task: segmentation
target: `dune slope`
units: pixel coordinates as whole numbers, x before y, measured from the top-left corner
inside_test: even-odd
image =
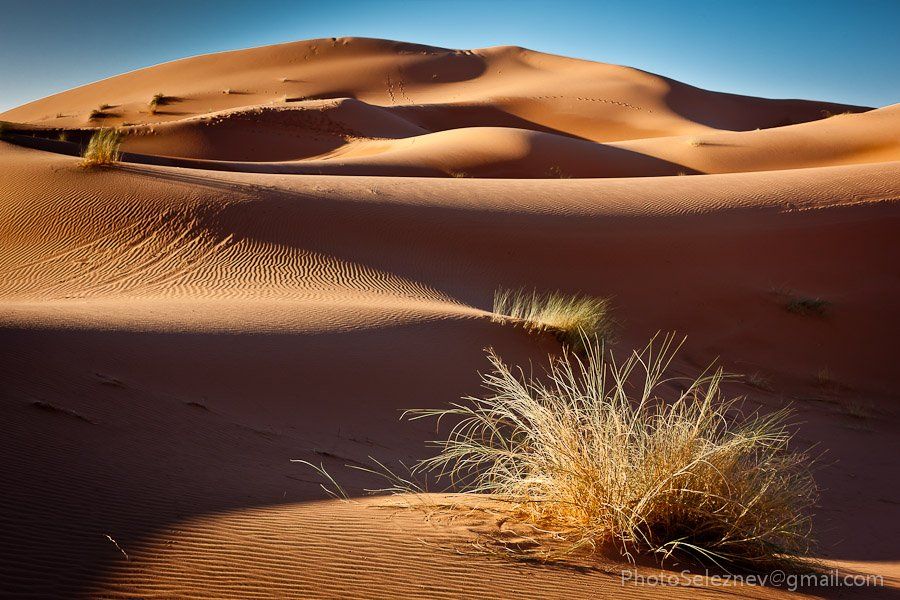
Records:
[[[491,297],[498,286],[610,296],[621,326],[617,352],[642,344],[657,331],[680,331],[689,337],[675,370],[693,375],[719,356],[728,370],[753,376],[729,384],[729,393],[747,395],[747,408],[768,411],[791,405],[798,411],[798,445],[825,449],[829,461],[816,476],[824,491],[816,528],[819,558],[843,569],[882,575],[892,595],[900,584],[900,500],[897,496],[898,377],[893,353],[900,327],[890,308],[900,302],[896,233],[900,224],[900,165],[896,151],[897,107],[820,119],[822,110],[848,111],[828,103],[753,99],[708,92],[640,71],[509,48],[461,51],[347,37],[185,59],[92,84],[9,111],[1,118],[27,124],[0,144],[0,311],[1,495],[0,597],[377,598],[542,597],[797,597],[780,587],[694,585],[660,588],[621,583],[622,559],[605,556],[583,571],[471,555],[469,542],[504,525],[481,512],[448,522],[363,492],[381,482],[344,466],[425,456],[432,427],[397,420],[402,408],[440,406],[478,391],[486,346],[525,368],[560,350],[556,340],[490,321]],[[79,145],[87,112],[103,101],[113,105],[104,123],[134,122],[125,149],[141,160],[90,170],[65,153]],[[289,459],[321,463],[345,485],[355,502],[328,500],[313,472]],[[794,314],[787,306],[801,297],[827,301],[823,316]],[[872,589],[803,589],[804,596],[867,595]],[[176,97],[147,115],[147,98],[159,91]],[[33,140],[62,129],[76,136],[70,143]],[[636,572],[658,575],[658,567],[643,564]]]
[[[744,149],[730,152],[710,151],[712,140],[698,151],[671,136],[706,136],[773,128],[819,120],[827,116],[867,109],[814,101],[770,100],[711,92],[635,69],[550,55],[512,46],[460,51],[357,37],[308,41],[189,58],[128,73],[39,100],[0,115],[5,120],[83,139],[85,127],[124,126],[127,152],[182,158],[249,163],[214,167],[261,172],[340,174],[511,177],[607,177],[668,175],[819,166],[898,159],[896,113],[877,121],[843,119],[840,134],[828,126],[782,135],[725,135],[714,146]],[[766,152],[770,143],[777,144],[776,154]]]

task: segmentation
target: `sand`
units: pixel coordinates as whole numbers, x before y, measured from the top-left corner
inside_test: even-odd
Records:
[[[485,522],[443,522],[362,494],[377,481],[342,465],[421,458],[433,430],[397,420],[401,408],[442,405],[478,391],[486,346],[515,362],[541,361],[557,344],[489,320],[494,289],[520,286],[611,296],[622,326],[620,350],[643,344],[656,330],[683,332],[689,340],[675,368],[691,374],[719,356],[729,370],[758,375],[757,386],[734,382],[729,390],[764,411],[790,404],[798,411],[800,443],[828,451],[817,479],[825,489],[816,526],[820,557],[848,569],[885,575],[888,587],[900,585],[897,369],[893,351],[900,331],[893,307],[900,304],[897,233],[900,222],[900,111],[896,105],[872,110],[823,102],[750,98],[702,90],[646,72],[508,47],[462,51],[368,39],[341,37],[190,58],[115,77],[25,105],[0,116],[21,130],[0,143],[0,380],[3,403],[0,596],[23,597],[404,597],[796,596],[776,587],[621,587],[619,562],[583,572],[456,553]],[[126,162],[114,168],[85,170],[73,155],[86,126],[126,124]],[[289,459],[323,462],[358,500],[349,504],[327,499],[312,472]],[[830,302],[824,318],[791,314],[786,302],[806,295]],[[49,138],[64,130],[73,141],[49,144],[23,136],[30,131]],[[148,102],[156,92],[173,97],[150,115]],[[103,103],[110,116],[91,123],[87,115]],[[848,590],[811,589],[804,594],[831,597]]]

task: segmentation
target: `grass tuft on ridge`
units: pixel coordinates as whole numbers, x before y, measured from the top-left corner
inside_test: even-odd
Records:
[[[598,298],[586,295],[571,295],[555,292],[541,294],[535,291],[498,289],[494,294],[493,310],[495,322],[520,324],[530,331],[548,332],[554,335],[564,345],[577,352],[584,350],[583,341],[588,338],[609,339],[613,333],[614,322],[610,315],[610,301],[605,298]]]
[[[119,161],[121,155],[120,148],[122,137],[121,132],[114,128],[103,128],[96,131],[91,138],[82,156],[83,160],[82,163],[84,167],[105,166],[112,165]]]

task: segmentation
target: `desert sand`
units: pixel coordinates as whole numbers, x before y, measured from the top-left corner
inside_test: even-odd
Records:
[[[3,403],[0,594],[6,597],[340,598],[837,596],[896,595],[900,580],[900,526],[897,344],[900,300],[900,105],[872,109],[813,101],[760,99],[708,91],[635,69],[554,56],[515,47],[455,50],[369,39],[339,37],[188,58],[118,76],[27,104],[0,115],[15,128],[0,144],[0,397]],[[798,413],[800,443],[826,451],[817,479],[824,490],[816,524],[820,558],[843,569],[884,575],[886,590],[809,589],[798,592],[755,586],[653,588],[620,584],[621,563],[580,571],[456,552],[487,522],[441,521],[362,492],[378,482],[343,465],[421,458],[434,428],[397,420],[403,408],[441,406],[478,391],[486,346],[513,362],[540,364],[558,343],[490,320],[491,298],[498,286],[611,296],[621,327],[618,348],[638,347],[657,331],[677,331],[689,337],[675,368],[692,374],[718,357],[728,370],[755,376],[728,389],[764,411],[791,404]],[[84,169],[76,155],[92,127],[115,126],[126,132],[123,163],[107,169]],[[323,463],[358,500],[349,505],[326,497],[314,472],[289,459]],[[828,301],[824,317],[793,314],[784,305],[798,296]],[[147,105],[155,93],[167,96],[153,114]]]

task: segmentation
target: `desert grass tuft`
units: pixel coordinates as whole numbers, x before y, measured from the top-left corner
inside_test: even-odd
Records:
[[[88,119],[91,121],[107,118],[114,115],[105,111],[108,107],[109,109],[108,105],[104,105],[97,109],[92,110],[89,114]]]
[[[157,114],[159,107],[164,105],[168,103],[169,99],[168,97],[161,93],[156,93],[151,99],[148,104],[149,113],[153,115]]]
[[[756,388],[767,391],[774,391],[774,387],[773,387],[770,379],[758,371],[753,373],[744,375],[744,379],[746,383]]]
[[[695,378],[679,379],[666,376],[679,345],[669,336],[631,354],[625,362],[618,362],[598,344],[589,344],[584,359],[568,353],[552,359],[545,378],[526,377],[521,370],[513,370],[491,351],[488,356],[494,371],[483,375],[484,397],[470,397],[447,408],[411,410],[407,413],[410,419],[434,418],[454,423],[446,438],[435,442],[439,454],[418,463],[413,472],[450,480],[455,491],[489,495],[507,506],[511,520],[551,533],[563,547],[531,546],[519,551],[538,559],[566,558],[574,551],[616,547],[631,561],[642,555],[690,558],[728,569],[761,569],[776,565],[800,569],[810,549],[811,511],[818,497],[809,455],[789,450],[788,412],[742,415],[738,399],[723,399],[723,371],[708,371]]]
[[[548,170],[548,176],[552,178],[567,179],[571,176],[564,172],[562,168],[557,165],[552,165]]]
[[[87,167],[102,166],[106,166],[114,164],[120,160],[120,147],[122,139],[122,134],[117,129],[111,128],[104,128],[96,131],[91,138],[82,156],[83,158],[82,164]]]
[[[492,320],[496,322],[519,324],[531,331],[551,333],[563,344],[577,352],[583,351],[583,341],[588,338],[611,339],[615,324],[611,316],[610,303],[609,299],[583,295],[569,295],[558,292],[540,294],[535,291],[498,289],[494,294]]]
[[[859,420],[866,420],[872,416],[872,412],[870,406],[858,399],[851,399],[845,403],[844,408],[847,415]]]
[[[794,297],[789,300],[785,306],[788,312],[801,315],[822,317],[825,316],[826,310],[830,303],[824,299],[802,296],[800,297]]]

